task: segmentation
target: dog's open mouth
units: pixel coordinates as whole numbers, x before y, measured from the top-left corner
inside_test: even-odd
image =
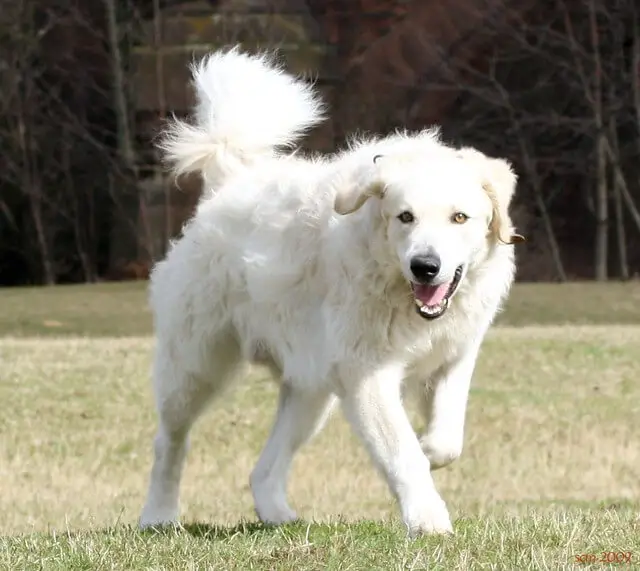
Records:
[[[463,266],[459,266],[455,271],[453,279],[447,283],[436,285],[429,285],[412,283],[412,287],[417,311],[424,319],[434,319],[442,316],[448,308],[450,299],[458,288],[463,272]]]

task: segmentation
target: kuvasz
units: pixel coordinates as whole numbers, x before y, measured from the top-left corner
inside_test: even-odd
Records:
[[[287,499],[287,479],[295,452],[322,428],[336,401],[388,484],[410,534],[453,531],[448,510],[435,487],[430,471],[448,464],[461,454],[468,389],[481,343],[514,278],[513,234],[508,209],[517,181],[509,164],[469,148],[456,149],[444,144],[435,130],[357,141],[336,156],[304,158],[289,149],[307,130],[323,119],[323,105],[310,85],[289,75],[267,55],[249,55],[236,48],[214,53],[192,67],[197,98],[193,122],[172,121],[160,146],[177,173],[200,172],[205,188],[195,214],[152,274],[150,292],[157,341],[152,377],[159,417],[149,491],[140,522],[143,527],[177,522],[179,489],[191,426],[208,403],[254,362],[269,366],[280,385],[279,403],[272,431],[249,480],[257,514],[263,522],[282,523],[297,518]],[[416,383],[426,423],[425,435],[417,437],[403,407],[403,383]]]

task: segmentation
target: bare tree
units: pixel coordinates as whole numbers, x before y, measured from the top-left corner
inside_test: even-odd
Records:
[[[491,9],[491,1],[460,3],[456,10],[474,10],[468,18],[422,3],[409,16],[391,15],[384,34],[371,43],[347,38],[348,60],[341,63],[349,80],[334,89],[336,101],[353,102],[336,115],[382,133],[398,126],[421,127],[433,121],[444,124],[444,136],[510,159],[518,169],[522,190],[516,198],[515,213],[526,221],[525,231],[532,239],[523,251],[529,260],[527,278],[564,280],[578,276],[629,278],[640,263],[640,252],[634,247],[640,234],[640,179],[637,158],[640,148],[640,28],[635,0],[525,0]],[[152,185],[144,176],[152,167],[144,162],[145,149],[139,142],[134,99],[142,90],[131,61],[133,42],[143,35],[147,48],[135,47],[147,60],[141,68],[150,70],[145,118],[155,112],[160,120],[174,110],[172,75],[177,46],[168,46],[184,28],[165,14],[162,0],[141,3],[133,0],[58,0],[0,0],[0,135],[3,151],[0,157],[0,265],[16,258],[27,267],[25,281],[97,280],[109,264],[136,259],[154,260],[175,231],[175,209],[189,207],[158,168]],[[283,18],[225,11],[213,23],[205,19],[208,37],[199,39],[195,50],[233,42],[241,35],[257,45],[291,45],[301,39],[302,29]],[[369,34],[370,19],[353,11],[341,26],[343,36],[355,28]],[[184,65],[197,53],[185,53]],[[434,19],[442,25],[437,29],[428,26]],[[321,11],[323,2],[313,2],[316,11]],[[271,1],[260,4],[268,12]]]
[[[563,256],[563,248],[590,250],[593,276],[597,279],[606,280],[612,268],[608,260],[615,246],[618,253],[620,277],[625,278],[630,272],[629,241],[634,239],[625,230],[625,220],[632,221],[635,232],[640,232],[637,203],[639,191],[636,160],[638,146],[640,95],[638,72],[640,43],[638,28],[630,14],[636,8],[631,0],[583,0],[566,4],[561,0],[550,0],[539,5],[535,15],[514,13],[509,19],[490,16],[463,40],[470,45],[485,46],[481,55],[473,55],[465,46],[441,48],[439,63],[413,89],[413,98],[406,104],[411,110],[409,115],[420,120],[423,95],[431,93],[428,101],[437,103],[437,93],[458,93],[459,105],[449,109],[445,118],[445,133],[511,158],[519,167],[522,183],[531,193],[519,194],[518,201],[530,200],[539,214],[540,228],[544,232],[557,279],[567,279],[566,261],[575,269],[580,256]],[[625,40],[633,34],[633,65],[625,50]],[[592,241],[593,247],[585,246],[585,237]],[[634,104],[626,94],[635,94]],[[616,218],[609,217],[611,207]],[[609,237],[615,228],[615,240]]]
[[[599,281],[606,281],[608,276],[608,242],[609,220],[608,206],[609,202],[607,179],[606,173],[607,167],[607,160],[605,152],[606,140],[602,106],[603,102],[602,90],[603,76],[600,52],[600,43],[596,11],[595,0],[589,0],[589,22],[591,34],[593,66],[592,76],[593,82],[591,101],[593,108],[596,132],[596,157],[597,161],[596,198],[596,233],[595,256],[595,278]]]
[[[580,46],[574,32],[572,18],[563,1],[559,0],[563,9],[566,35],[586,100],[592,111],[595,129],[596,187],[594,212],[596,220],[594,269],[595,269],[595,279],[599,281],[606,281],[608,274],[609,196],[607,178],[607,134],[604,126],[603,109],[603,71],[601,62],[600,45],[596,6],[596,0],[588,0],[587,11],[591,44],[589,52],[584,46]],[[591,73],[586,70],[583,62],[585,52],[588,59],[592,60]]]
[[[619,180],[614,175],[609,182],[613,191],[613,198],[616,227],[616,243],[617,247],[620,276],[624,281],[630,278],[629,266],[627,248],[627,242],[625,226],[625,214],[621,189]],[[615,117],[612,113],[609,119],[609,138],[612,143],[615,154],[619,156],[619,148],[616,121]],[[610,100],[615,99],[615,94],[610,93]],[[612,87],[610,91],[614,91]]]
[[[107,18],[107,30],[115,114],[117,123],[117,142],[118,154],[121,161],[125,175],[112,188],[115,193],[116,187],[120,189],[119,196],[124,203],[137,203],[138,211],[142,224],[145,238],[141,245],[145,248],[145,257],[150,258],[152,254],[152,241],[151,232],[147,216],[146,201],[137,184],[138,178],[138,166],[132,129],[132,113],[129,106],[128,89],[128,79],[125,74],[122,50],[122,45],[127,35],[122,28],[132,26],[132,21],[127,21],[123,24],[118,15],[118,2],[114,0],[103,0]],[[137,239],[136,223],[131,230]],[[130,241],[123,241],[127,248],[131,248]]]
[[[95,281],[104,270],[109,246],[105,238],[111,214],[123,221],[116,233],[119,239],[125,227],[130,235],[137,232],[139,208],[131,209],[127,202],[140,200],[135,187],[135,153],[130,118],[122,119],[129,111],[114,86],[126,87],[129,80],[122,73],[112,82],[107,64],[121,55],[120,50],[104,50],[106,13],[90,9],[97,7],[64,0],[53,4],[40,0],[0,0],[0,135],[3,145],[0,174],[0,261],[7,254],[28,267],[28,281],[54,283],[60,279]],[[120,110],[120,124],[110,125],[111,110]],[[115,134],[121,134],[119,152],[112,147]],[[111,69],[125,69],[121,58]],[[136,254],[136,245],[128,250]]]
[[[26,200],[31,221],[40,264],[42,281],[47,284],[54,284],[56,279],[51,250],[51,229],[47,226],[41,165],[38,154],[38,139],[40,130],[38,125],[39,101],[37,83],[42,70],[35,61],[38,43],[51,27],[53,22],[47,21],[40,25],[36,24],[34,5],[25,0],[15,2],[3,1],[0,9],[4,39],[2,43],[2,100],[1,104],[5,119],[4,130],[2,181],[5,193],[12,192]]]

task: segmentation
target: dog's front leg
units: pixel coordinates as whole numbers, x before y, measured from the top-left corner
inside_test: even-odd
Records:
[[[423,451],[429,459],[432,470],[446,466],[458,458],[461,454],[463,446],[466,411],[470,384],[479,350],[479,343],[474,343],[457,358],[439,368],[430,381],[429,385],[420,392],[420,407],[426,421],[426,429],[420,440]]]
[[[386,479],[391,490],[399,503],[404,523],[412,536],[422,533],[442,533],[453,532],[447,508],[437,491],[431,476],[429,461],[423,452],[403,406],[401,396],[401,386],[404,370],[403,365],[392,365],[385,367],[373,374],[360,378],[343,379],[342,386],[342,404],[347,420],[364,443],[374,463]]]

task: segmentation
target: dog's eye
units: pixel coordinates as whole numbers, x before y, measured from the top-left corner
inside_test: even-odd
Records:
[[[469,216],[462,212],[456,212],[452,217],[452,221],[457,224],[463,224],[468,221],[469,217]]]
[[[414,215],[410,212],[408,211],[404,211],[400,214],[399,214],[397,218],[403,223],[406,224],[412,223],[415,219]]]

